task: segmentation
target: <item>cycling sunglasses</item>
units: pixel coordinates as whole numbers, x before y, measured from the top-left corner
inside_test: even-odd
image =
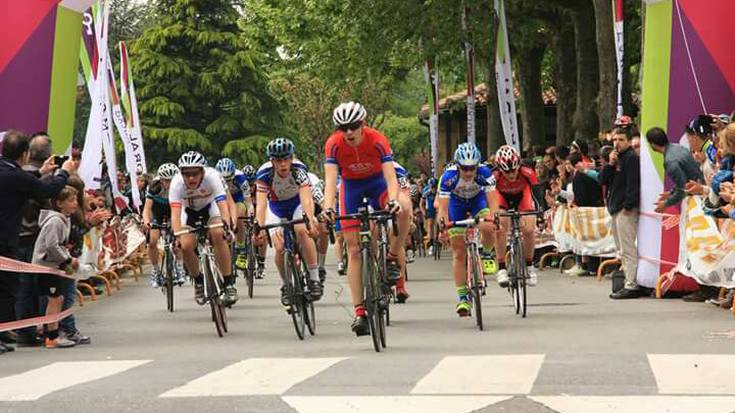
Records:
[[[180,172],[183,177],[195,177],[201,175],[199,174],[203,174],[202,171],[196,170],[198,171],[185,171],[187,172],[182,171]]]
[[[468,166],[460,165],[460,169],[463,171],[470,172],[468,171],[473,171],[478,167],[476,166]]]
[[[272,160],[276,160],[281,161],[290,159],[294,156],[292,155],[288,155],[284,156],[272,156],[268,159]]]
[[[345,132],[351,131],[359,129],[362,125],[362,121],[358,121],[356,122],[355,122],[343,125],[340,125],[336,128],[339,130]]]

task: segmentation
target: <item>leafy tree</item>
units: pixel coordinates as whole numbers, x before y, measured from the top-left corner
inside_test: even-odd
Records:
[[[146,139],[164,145],[169,151],[200,150],[214,157],[225,155],[234,156],[236,160],[254,163],[260,158],[266,137],[278,133],[281,127],[278,104],[270,92],[267,76],[261,68],[262,54],[244,39],[238,22],[241,16],[239,10],[240,2],[232,0],[157,0],[153,7],[158,16],[156,23],[145,31],[132,45],[133,65],[136,75],[141,121]]]

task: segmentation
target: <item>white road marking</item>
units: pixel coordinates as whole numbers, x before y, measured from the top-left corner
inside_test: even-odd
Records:
[[[731,413],[735,407],[735,397],[713,397],[709,396],[699,397],[667,396],[541,396],[531,396],[530,399],[540,403],[560,413],[694,413]]]
[[[224,396],[269,395],[278,395],[282,394],[295,385],[327,369],[346,358],[256,358],[238,362],[218,371],[213,372],[189,382],[183,386],[169,390],[158,397],[201,397]]]
[[[735,395],[735,355],[693,354],[648,354],[648,360],[657,382],[659,393],[664,394],[734,395]],[[735,411],[735,405],[731,408]]]
[[[68,362],[56,362],[46,366],[8,377],[0,378],[0,401],[33,401],[53,392],[114,375],[150,362],[150,360],[119,360],[117,361],[90,361]]]
[[[421,379],[411,391],[411,394],[526,394],[530,392],[537,377],[544,359],[544,355],[482,355],[480,356],[454,356],[446,357],[437,364],[434,369]]]
[[[281,399],[300,413],[373,413],[377,412],[384,413],[465,413],[475,411],[509,399],[513,396],[329,396],[325,397],[311,396],[288,396]]]

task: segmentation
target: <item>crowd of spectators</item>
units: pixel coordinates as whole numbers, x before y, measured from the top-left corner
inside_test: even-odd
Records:
[[[625,277],[624,288],[610,294],[611,299],[635,298],[650,295],[652,290],[638,286],[636,281],[638,262],[637,243],[641,196],[640,167],[641,134],[631,118],[624,116],[616,121],[613,129],[601,133],[595,142],[574,141],[570,145],[531,148],[525,159],[526,164],[534,166],[545,195],[539,202],[544,210],[564,203],[571,207],[606,207],[612,218],[612,233]],[[673,184],[672,189],[661,194],[655,206],[655,212],[663,216],[680,214],[678,207],[686,195],[702,196],[706,213],[715,217],[719,225],[735,218],[735,186],[733,182],[733,169],[735,165],[735,124],[728,115],[699,115],[684,127],[681,132],[686,135],[686,145],[671,143],[663,128],[655,127],[645,132],[645,137],[652,150],[663,154],[665,175]],[[733,289],[723,295],[719,288],[702,285],[696,292],[683,296],[684,301],[709,302],[727,309],[733,306]],[[595,274],[600,261],[595,257],[577,256],[575,266],[565,272],[570,275],[581,276]]]

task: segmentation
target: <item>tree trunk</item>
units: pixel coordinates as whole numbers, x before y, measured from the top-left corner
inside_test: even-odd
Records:
[[[523,139],[522,148],[528,149],[535,145],[545,145],[545,132],[544,103],[542,97],[541,77],[542,63],[546,46],[543,41],[527,41],[517,49],[517,67],[521,96],[520,104],[523,130]]]
[[[574,29],[576,52],[577,80],[577,97],[576,108],[573,121],[576,139],[591,140],[596,139],[598,132],[598,119],[596,111],[596,102],[599,86],[598,60],[596,44],[594,7],[590,1],[580,1],[578,7],[571,9]]]
[[[488,67],[485,72],[485,83],[487,86],[487,106],[486,115],[487,123],[486,134],[488,153],[493,152],[506,143],[500,113],[500,109],[497,94],[497,87],[494,67]]]
[[[577,72],[574,37],[574,33],[568,12],[560,15],[567,23],[561,22],[553,33],[551,44],[556,57],[555,78],[556,104],[556,145],[566,145],[570,143],[575,133],[573,119],[576,106],[577,93],[576,86]]]
[[[616,117],[617,97],[617,62],[615,44],[613,23],[612,4],[611,0],[593,0],[595,14],[597,49],[599,68],[599,89],[597,101],[598,113],[598,119],[600,127],[607,128],[613,124]]]

